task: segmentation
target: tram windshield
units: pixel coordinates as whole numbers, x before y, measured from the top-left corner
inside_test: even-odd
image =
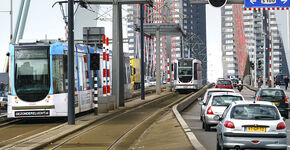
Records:
[[[192,68],[178,68],[178,75],[181,76],[192,76]]]
[[[15,88],[17,96],[22,100],[32,102],[41,100],[45,98],[49,91],[50,86],[49,71],[48,48],[46,47],[42,47],[42,49],[37,48],[33,49],[16,49],[15,52]]]

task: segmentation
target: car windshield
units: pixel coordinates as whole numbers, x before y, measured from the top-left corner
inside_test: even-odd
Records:
[[[240,96],[224,95],[220,95],[222,96],[214,96],[212,102],[212,106],[227,106],[231,104],[232,102],[237,101],[243,100],[244,99]]]
[[[248,104],[246,105],[239,105],[234,107],[231,112],[231,118],[235,119],[250,120],[276,120],[280,119],[279,116],[279,114],[277,110],[274,106],[265,105],[255,104]]]
[[[263,91],[262,89],[260,96],[260,100],[266,101],[281,100],[284,96],[285,98],[285,92],[284,94],[283,90],[275,89],[264,89]]]
[[[225,80],[220,80],[216,82],[218,83],[216,84],[221,85],[231,85],[231,81]]]
[[[239,80],[234,80],[236,79],[232,80],[233,83],[237,83],[238,81]]]

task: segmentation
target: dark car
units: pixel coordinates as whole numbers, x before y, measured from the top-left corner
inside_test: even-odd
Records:
[[[283,90],[284,89],[272,88],[260,88],[257,92],[255,98],[255,100],[260,101],[268,101],[274,103],[277,107],[279,111],[283,117],[288,119],[288,112],[289,108],[288,101],[287,97]]]
[[[284,80],[285,77],[289,75],[286,74],[279,74],[275,76],[275,84],[278,85],[285,85]]]
[[[233,86],[231,80],[227,79],[222,79],[224,80],[218,80],[215,86],[215,88],[222,88],[233,89]]]

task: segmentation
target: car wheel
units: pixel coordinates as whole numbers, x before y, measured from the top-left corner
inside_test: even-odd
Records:
[[[221,147],[218,139],[217,138],[217,143],[216,148],[217,150],[221,150]]]
[[[202,122],[202,129],[205,129],[205,124],[206,123]]]
[[[210,131],[210,126],[204,122],[204,125],[205,131]]]

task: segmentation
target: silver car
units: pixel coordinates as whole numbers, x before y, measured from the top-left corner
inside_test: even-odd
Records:
[[[202,127],[206,130],[204,131],[209,131],[211,126],[213,126],[217,125],[219,121],[214,120],[214,116],[216,115],[220,115],[221,116],[228,105],[229,105],[234,101],[239,101],[244,100],[243,96],[241,94],[237,93],[226,93],[220,92],[222,93],[213,93],[208,101],[202,105],[205,105],[205,110],[202,115],[202,123],[203,121]]]
[[[204,112],[206,106],[202,104],[205,104],[208,100],[210,98],[211,94],[215,93],[224,92],[234,93],[236,92],[232,89],[226,89],[216,88],[212,88],[210,89],[209,89],[205,92],[204,97],[201,103],[199,104],[201,104],[200,119],[201,121],[202,119],[202,115]]]
[[[287,149],[287,132],[286,125],[277,108],[274,104],[270,102],[260,101],[235,101],[227,108],[222,116],[215,116],[215,120],[219,120],[220,121],[217,126],[217,150],[224,149],[249,149],[247,148],[256,149]]]

